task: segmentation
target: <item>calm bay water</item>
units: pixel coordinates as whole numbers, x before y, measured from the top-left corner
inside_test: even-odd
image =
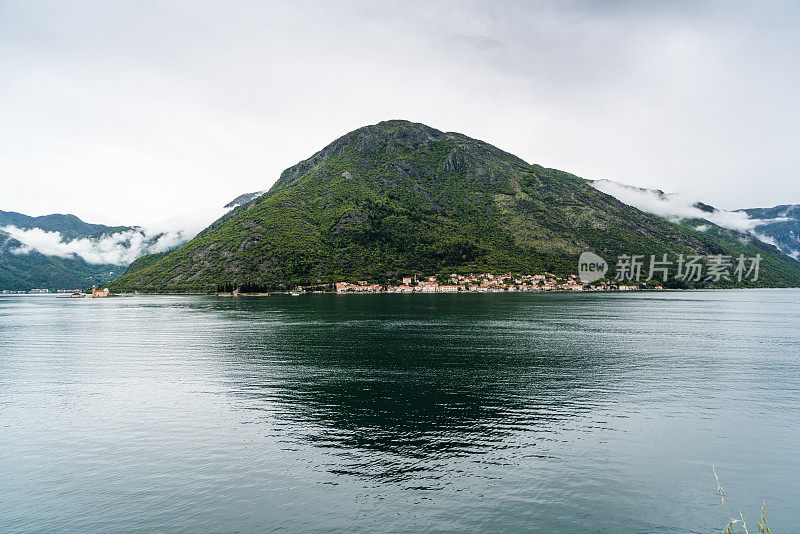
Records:
[[[717,497],[711,467],[714,463],[734,509],[743,511],[754,526],[764,499],[773,532],[793,532],[800,520],[800,290],[761,290],[624,294],[326,295],[229,299],[195,296],[75,300],[41,296],[0,296],[0,532],[144,532],[377,531],[718,532],[727,522]]]

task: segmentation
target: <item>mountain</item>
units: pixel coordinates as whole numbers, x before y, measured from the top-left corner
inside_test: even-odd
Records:
[[[793,205],[781,205],[770,208],[754,208],[740,210],[756,221],[755,231],[765,240],[775,245],[783,252],[796,260],[800,261],[800,204]]]
[[[259,192],[248,193],[240,195],[225,205],[224,208],[234,208],[246,203],[264,193],[264,191],[257,191]]]
[[[772,247],[740,233],[721,241],[706,233],[644,213],[592,187],[590,182],[569,173],[528,163],[489,144],[458,133],[447,133],[419,124],[396,120],[360,128],[339,138],[309,158],[285,170],[269,191],[230,211],[183,246],[121,277],[113,286],[118,290],[163,291],[212,291],[217,284],[233,282],[278,287],[348,280],[386,280],[413,273],[470,272],[552,272],[567,274],[576,272],[578,255],[587,249],[609,258],[624,253],[645,254],[678,253],[719,254],[740,250],[764,256],[761,285],[800,285],[800,266]]]
[[[121,226],[111,227],[100,224],[86,223],[76,216],[69,214],[53,214],[41,216],[31,216],[14,212],[8,212],[0,210],[0,228],[11,226],[25,230],[36,228],[50,232],[59,232],[64,239],[91,238],[97,238],[104,235],[133,229],[131,227]]]
[[[719,209],[705,203],[688,199],[679,195],[666,193],[662,191],[631,186],[607,180],[598,180],[592,182],[595,187],[630,205],[649,213],[682,222],[694,219],[699,219],[752,235],[763,241],[776,246],[780,251],[796,260],[800,261],[800,205],[782,205],[770,208],[757,208],[728,211]]]
[[[55,289],[67,289],[84,288],[118,278],[125,270],[124,266],[108,264],[92,264],[79,257],[69,257],[49,256],[33,250],[21,251],[25,250],[24,244],[0,230],[0,290],[25,291],[38,288]]]
[[[103,261],[103,256],[116,257],[114,247],[131,247],[131,238],[142,230],[126,226],[110,226],[88,223],[71,214],[55,214],[40,216],[31,216],[15,212],[0,211],[0,290],[25,291],[38,288],[55,289],[68,289],[83,288],[113,280],[125,272],[126,264],[115,261]]]

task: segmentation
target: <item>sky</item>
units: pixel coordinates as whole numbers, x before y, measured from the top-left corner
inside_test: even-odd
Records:
[[[726,209],[800,203],[800,27],[799,2],[547,2],[390,2],[88,1],[0,0],[0,210],[30,214],[73,213],[90,222],[198,230],[222,214],[221,206],[241,193],[269,189],[282,171],[355,128],[389,119],[406,119],[482,139],[529,161],[584,176],[678,193]]]

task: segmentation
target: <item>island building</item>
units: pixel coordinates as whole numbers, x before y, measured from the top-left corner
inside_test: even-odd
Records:
[[[109,288],[99,289],[94,286],[92,288],[92,292],[91,294],[92,298],[104,298],[110,296],[110,293],[108,289]]]

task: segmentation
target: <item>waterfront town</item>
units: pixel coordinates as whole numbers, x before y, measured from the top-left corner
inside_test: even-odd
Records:
[[[446,293],[469,292],[477,293],[498,292],[572,291],[592,291],[637,290],[641,289],[641,285],[625,284],[605,281],[588,284],[583,282],[575,275],[560,277],[550,273],[531,275],[521,275],[509,273],[500,275],[485,273],[483,274],[453,274],[446,277],[404,277],[394,285],[383,285],[360,281],[356,283],[340,282],[335,284],[335,293]],[[649,289],[662,289],[662,286],[653,286]],[[297,289],[307,291],[311,288],[301,288]]]
[[[664,288],[660,285],[628,284],[605,280],[589,284],[580,280],[576,274],[562,277],[549,273],[531,275],[482,273],[484,274],[454,274],[442,277],[430,276],[410,276],[401,278],[394,284],[381,284],[359,281],[355,283],[343,282],[321,286],[298,286],[289,293],[296,295],[304,293],[334,292],[339,294],[352,293],[460,293],[536,292],[543,291],[632,291],[645,289],[660,290]],[[60,290],[36,289],[25,291],[1,290],[0,294],[40,294],[57,293],[60,298],[100,298],[118,296],[105,288],[92,287],[87,293],[80,290]],[[266,295],[270,293],[252,293],[246,289],[237,287],[231,291],[217,291],[217,296],[231,296],[261,294]]]

